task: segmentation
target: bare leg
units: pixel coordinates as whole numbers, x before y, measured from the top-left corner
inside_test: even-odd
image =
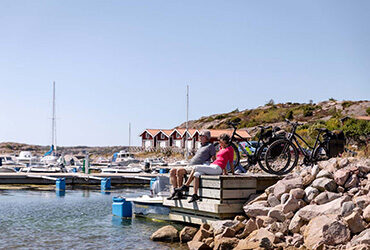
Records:
[[[190,186],[191,183],[195,177],[194,176],[195,170],[193,169],[190,174],[189,178],[185,184],[185,186]]]
[[[179,170],[178,168],[177,175],[177,181],[178,187],[181,187],[183,185],[183,181],[186,174],[186,170],[184,168],[180,168]]]
[[[171,183],[175,189],[176,188],[178,187],[176,172],[177,174],[177,169],[174,168],[170,170],[170,179]]]
[[[199,184],[199,177],[195,177],[194,184],[194,194],[198,194]]]

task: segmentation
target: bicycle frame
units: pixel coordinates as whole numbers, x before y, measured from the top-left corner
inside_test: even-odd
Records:
[[[293,141],[294,141],[297,146],[299,150],[304,156],[306,158],[311,160],[312,158],[313,160],[314,152],[317,146],[322,144],[321,140],[319,138],[321,133],[320,130],[317,136],[313,147],[310,146],[300,135],[296,133],[296,129],[297,125],[293,125],[293,129],[292,132],[288,138],[288,140]],[[300,144],[298,140],[299,138],[310,150],[311,148],[311,154],[306,153],[306,152]]]
[[[233,125],[232,125],[234,130],[231,137],[231,142],[234,142],[236,136],[240,139],[246,142],[248,145],[249,146],[254,148],[247,139],[239,135],[236,131],[237,131],[237,127]],[[237,142],[238,149],[239,147],[247,157],[252,160],[256,158],[257,151],[257,147],[256,150],[252,153],[254,154],[249,154],[245,148],[239,143],[241,142]],[[260,136],[257,142],[259,146],[261,141],[261,136]]]

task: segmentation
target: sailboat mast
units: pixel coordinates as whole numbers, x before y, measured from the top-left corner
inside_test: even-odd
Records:
[[[129,150],[128,150],[130,153],[131,143],[131,123],[129,123]]]
[[[185,141],[186,155],[185,157],[187,161],[188,159],[189,154],[188,145],[188,121],[189,105],[189,85],[187,85],[187,93],[186,98],[187,98],[186,119],[186,124]]]
[[[57,150],[56,145],[56,120],[55,115],[56,111],[55,106],[55,80],[53,83],[53,102],[52,119],[52,145],[54,149],[55,153],[56,153]]]

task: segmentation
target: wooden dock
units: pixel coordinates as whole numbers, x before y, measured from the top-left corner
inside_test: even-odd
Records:
[[[65,178],[66,184],[69,185],[100,185],[100,178],[111,178],[111,184],[114,185],[147,185],[150,183],[150,179],[162,174],[149,174],[117,173],[96,173],[92,174],[72,173],[0,173],[0,185],[19,184],[51,185],[55,185],[55,180],[52,178]],[[50,180],[46,178],[51,177]]]
[[[164,200],[164,205],[169,206],[171,211],[169,216],[171,220],[195,224],[199,224],[221,219],[225,219],[232,218],[239,214],[243,214],[243,205],[252,194],[261,193],[268,187],[276,183],[282,177],[274,175],[264,174],[244,174],[234,176],[230,175],[226,176],[209,176],[205,175],[201,177],[200,182],[199,195],[202,199],[192,203],[188,203],[188,200],[191,194],[193,194],[193,186],[190,186],[189,192],[187,193],[188,199],[179,200]]]

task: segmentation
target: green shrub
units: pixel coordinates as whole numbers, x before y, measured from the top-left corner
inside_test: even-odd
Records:
[[[220,114],[222,115],[218,115],[213,119],[219,120],[223,119],[227,117],[225,114]]]
[[[328,100],[333,102],[337,100],[331,97],[332,98],[328,98],[330,99]]]
[[[355,103],[351,101],[344,101],[342,104],[343,109],[345,109],[349,107]]]
[[[241,120],[241,118],[237,116],[233,117],[228,121],[235,123],[239,123]]]
[[[304,117],[308,117],[313,115],[313,110],[314,112],[315,108],[313,105],[305,105],[303,108],[303,115]]]
[[[285,116],[286,119],[291,120],[293,119],[293,110],[288,110],[288,111]]]
[[[359,142],[363,142],[367,139],[366,138],[370,133],[370,122],[365,120],[359,120],[350,118],[346,121],[345,121],[343,126],[342,129],[346,136],[351,138]]]
[[[367,114],[370,115],[370,107],[366,109]]]

